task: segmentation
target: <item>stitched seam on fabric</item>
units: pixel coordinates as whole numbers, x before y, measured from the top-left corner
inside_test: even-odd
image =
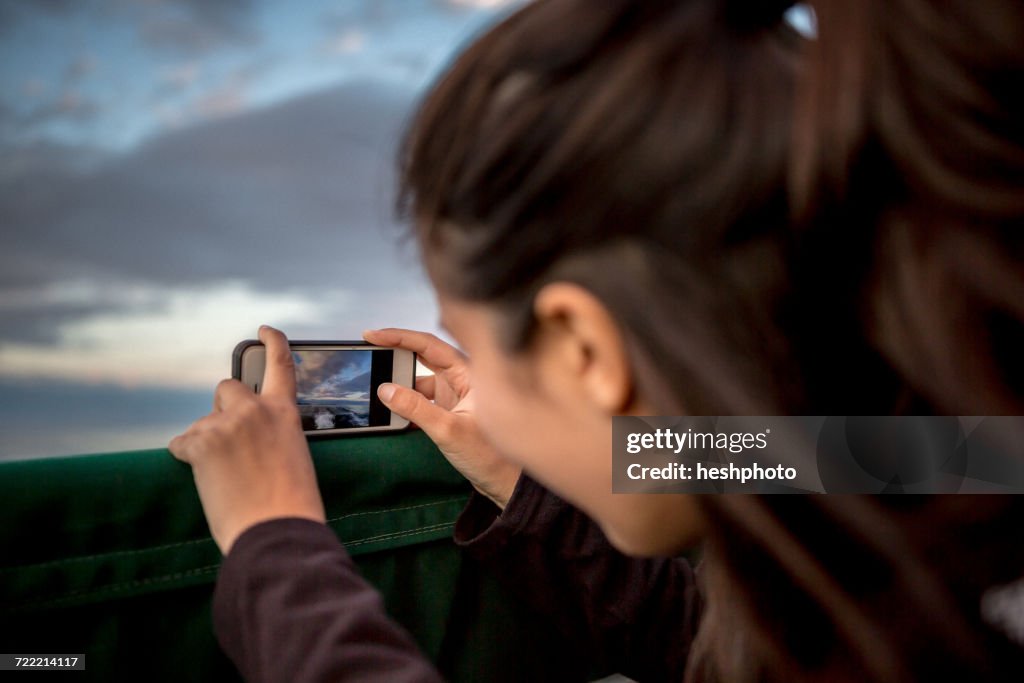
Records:
[[[218,563],[163,576],[144,578],[97,588],[86,588],[74,590],[57,597],[35,602],[26,603],[15,608],[16,610],[20,610],[58,605],[59,603],[76,599],[100,596],[106,593],[112,593],[148,585],[168,582],[191,576],[198,576],[215,573],[221,564]]]
[[[347,547],[353,547],[377,541],[391,540],[408,536],[427,533],[453,527],[455,523],[441,523],[423,527],[416,529],[398,532],[394,532],[352,541],[342,543]]]
[[[164,583],[186,577],[214,573],[219,567],[220,563],[187,570],[164,576],[153,577],[104,586],[100,588],[85,588],[72,591],[58,597],[20,605],[15,609],[20,610],[58,605],[62,602],[83,598],[94,597],[109,593],[113,593],[152,584]],[[378,541],[388,540],[424,534],[454,526],[453,522],[424,526],[416,529],[368,537],[344,543],[345,547],[352,547]]]
[[[150,553],[197,544],[213,542],[212,538],[197,539],[139,549],[108,552],[48,561],[42,563],[4,567],[0,567],[0,575],[5,573],[24,570],[39,569],[55,566],[61,566],[98,559],[106,559]],[[465,500],[465,496],[428,503],[370,511],[351,513],[328,519],[326,523],[335,522],[361,516],[375,515],[444,505],[456,501]]]
[[[387,509],[375,511],[367,511],[347,514],[325,520],[328,522],[338,521],[354,517],[385,513],[388,512],[394,512],[438,506],[458,501],[465,501],[467,496],[461,496],[428,503]]]

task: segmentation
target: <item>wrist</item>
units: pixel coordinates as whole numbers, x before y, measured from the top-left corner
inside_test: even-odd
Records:
[[[480,493],[496,505],[500,510],[504,511],[515,489],[520,477],[522,470],[518,467],[510,467],[503,472],[501,476],[492,479],[488,486],[481,486],[474,483],[474,488]]]
[[[227,555],[236,540],[247,530],[259,524],[276,519],[287,518],[296,518],[305,519],[323,524],[327,522],[322,506],[318,509],[308,505],[292,505],[290,506],[277,506],[259,510],[233,521],[229,527],[219,534],[214,534],[214,538],[221,550],[222,554]]]

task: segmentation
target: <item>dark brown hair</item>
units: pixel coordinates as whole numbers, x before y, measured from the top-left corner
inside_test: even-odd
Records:
[[[781,238],[788,223],[784,173],[798,38],[776,17],[768,24],[729,23],[723,2],[535,2],[534,3],[468,48],[424,102],[408,134],[403,174],[407,209],[417,226],[427,265],[439,287],[456,296],[496,303],[508,314],[510,347],[522,347],[529,339],[533,293],[552,279],[575,280],[598,294],[634,340],[638,366],[658,364],[659,373],[675,377],[662,402],[667,412],[681,410],[680,397],[691,412],[721,413],[728,401],[745,401],[748,391],[722,377],[741,359],[782,352],[776,340],[760,332],[775,313],[762,303],[777,297],[784,278]],[[786,386],[785,370],[780,362],[745,364],[737,373],[758,373],[756,385]],[[729,339],[735,348],[707,351],[711,339]]]
[[[1024,18],[1018,3],[914,0],[824,0],[817,4],[819,40],[807,43],[780,19],[787,2],[553,0],[532,3],[470,46],[429,94],[410,127],[402,158],[403,198],[433,280],[449,295],[493,304],[506,314],[510,353],[531,343],[533,295],[548,281],[574,280],[600,297],[626,335],[639,390],[664,414],[1020,414],[1024,397],[1022,223],[1024,212],[1024,113],[1020,108]],[[690,674],[729,680],[931,680],[952,675],[980,681],[1020,674],[1021,650],[980,619],[978,602],[985,589],[1024,573],[1024,549],[1017,549],[1023,504],[1004,497],[799,497],[706,496],[701,501],[710,525],[706,553],[707,607]]]

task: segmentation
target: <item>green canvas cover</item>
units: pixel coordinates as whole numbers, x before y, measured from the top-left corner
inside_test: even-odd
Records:
[[[0,653],[85,653],[87,673],[66,674],[81,680],[239,681],[239,676],[213,639],[209,605],[221,556],[208,531],[188,465],[159,450],[3,462],[0,471]],[[586,680],[586,665],[567,660],[549,626],[465,555],[451,541],[452,527],[471,489],[421,432],[413,432],[312,442],[311,447],[329,523],[355,559],[365,577],[381,590],[390,614],[405,626],[449,680]]]

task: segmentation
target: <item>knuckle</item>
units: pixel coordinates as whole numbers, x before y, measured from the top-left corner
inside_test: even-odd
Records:
[[[250,420],[258,416],[260,412],[260,406],[258,401],[253,397],[237,402],[236,412],[237,416],[246,420]]]
[[[219,381],[214,392],[218,395],[222,394],[235,384],[238,381],[231,378],[226,378]]]
[[[182,459],[185,453],[184,445],[185,441],[185,435],[178,435],[170,441],[167,447],[170,452],[178,459]]]
[[[435,353],[443,350],[449,345],[432,333],[425,333],[425,338],[423,341],[423,349],[425,354]]]
[[[275,349],[273,356],[274,362],[282,367],[289,368],[294,366],[294,359],[290,349],[287,345],[283,345]]]
[[[275,401],[269,406],[273,415],[277,418],[282,420],[299,422],[300,418],[298,409],[296,405],[289,401]]]
[[[222,419],[209,423],[198,438],[202,443],[205,448],[211,446],[218,448],[231,441],[234,435],[243,423],[237,415],[225,414]]]
[[[398,388],[392,400],[392,405],[395,411],[410,417],[416,412],[417,402],[412,393],[402,388]]]
[[[435,439],[442,442],[450,442],[457,437],[458,431],[458,427],[453,415],[446,413],[442,418],[438,419],[436,423],[433,425],[432,430]]]
[[[230,412],[225,412],[220,420],[210,424],[208,432],[219,436],[228,433],[236,431],[246,423],[251,422],[252,414],[252,408],[247,405],[240,405]]]

